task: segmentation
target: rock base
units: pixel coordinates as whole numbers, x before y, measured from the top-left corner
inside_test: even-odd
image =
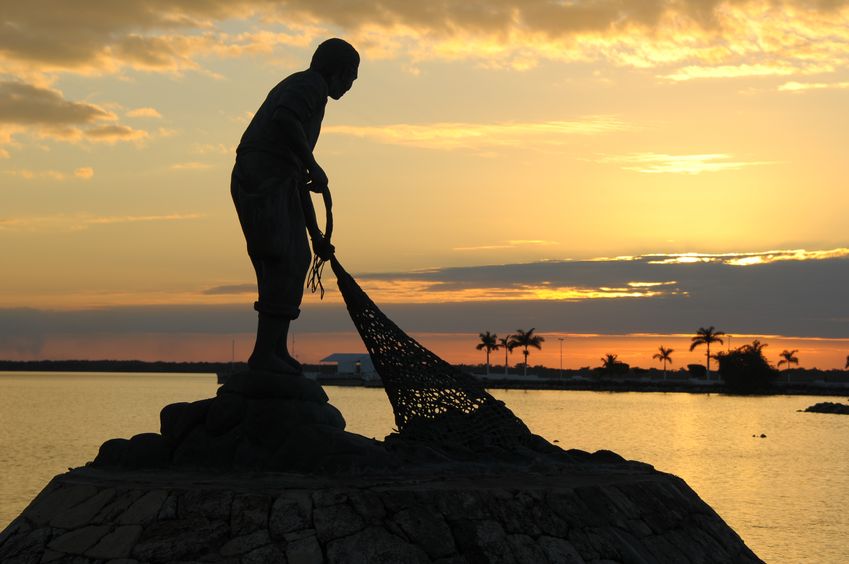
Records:
[[[348,471],[357,468],[387,468],[394,464],[382,443],[344,430],[346,423],[338,409],[328,403],[328,397],[319,384],[300,375],[284,375],[250,370],[232,375],[218,390],[216,397],[193,402],[169,404],[160,413],[160,433],[143,433],[128,439],[116,438],[103,443],[92,465],[101,468],[132,469],[178,467],[203,469],[320,472]]]
[[[65,562],[77,564],[120,564],[188,562],[265,563],[461,563],[466,562],[573,563],[596,562],[760,562],[733,530],[680,479],[642,465],[585,463],[562,467],[557,474],[462,475],[446,473],[445,477],[320,478],[298,474],[200,475],[168,471],[120,472],[83,468],[58,476],[0,536],[0,560],[5,564]]]
[[[821,402],[805,408],[804,412],[806,412],[840,414],[845,414],[849,415],[849,404],[844,404],[833,402]]]

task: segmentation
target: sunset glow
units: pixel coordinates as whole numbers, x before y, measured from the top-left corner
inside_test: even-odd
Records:
[[[252,0],[81,2],[5,2],[0,17],[0,240],[4,271],[0,281],[0,358],[54,358],[107,355],[194,359],[228,357],[230,335],[249,335],[256,283],[228,190],[238,138],[265,95],[282,77],[306,67],[316,45],[327,36],[346,37],[363,57],[356,85],[341,101],[329,103],[315,156],[328,173],[333,194],[337,256],[378,304],[394,307],[407,326],[455,361],[471,362],[476,331],[513,331],[516,323],[569,338],[569,366],[585,365],[609,351],[648,366],[656,340],[634,336],[646,332],[673,340],[707,324],[745,335],[770,335],[771,350],[792,346],[823,367],[841,368],[849,347],[849,242],[846,235],[849,126],[849,3],[794,0],[585,2],[511,1],[487,5],[451,0],[439,4]],[[354,346],[329,267],[325,300],[306,294],[300,323],[305,359]],[[148,325],[118,336],[115,326],[135,328],[138,313],[150,310]],[[554,367],[556,346],[549,344],[536,358]]]

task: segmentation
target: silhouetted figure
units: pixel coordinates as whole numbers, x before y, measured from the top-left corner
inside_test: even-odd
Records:
[[[313,55],[309,69],[290,75],[271,90],[241,138],[231,179],[231,193],[247,243],[247,250],[257,275],[258,299],[254,305],[259,315],[255,347],[248,361],[251,368],[276,372],[300,372],[301,366],[288,352],[287,339],[290,322],[299,315],[305,280],[311,257],[307,234],[311,238],[313,251],[324,259],[333,254],[333,247],[319,230],[309,191],[325,194],[329,203],[328,177],[314,157],[313,150],[318,139],[328,96],[338,101],[350,88],[357,77],[360,58],[356,50],[344,40],[333,38],[320,44]]]

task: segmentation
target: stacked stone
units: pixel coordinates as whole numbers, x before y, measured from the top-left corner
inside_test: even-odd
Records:
[[[511,476],[495,480],[465,479],[421,481],[406,479],[333,487],[329,482],[281,484],[282,477],[238,481],[234,476],[214,485],[196,486],[177,473],[156,473],[156,479],[142,484],[143,476],[110,479],[85,468],[56,478],[0,537],[0,560],[5,564],[64,562],[76,564],[126,564],[182,562],[218,562],[231,564],[410,563],[518,562],[522,563],[647,562],[759,562],[736,534],[682,480],[646,469],[623,474],[599,467],[597,475],[605,478],[582,486],[578,477]]]
[[[93,463],[95,467],[132,469],[176,466],[185,468],[258,469],[273,471],[312,471],[333,472],[373,466],[386,468],[393,466],[386,451],[377,441],[345,431],[345,421],[341,413],[329,403],[327,396],[320,385],[299,375],[285,375],[256,371],[247,371],[232,375],[218,391],[216,397],[189,403],[170,404],[160,411],[161,433],[144,433],[128,439],[112,439],[102,445]]]

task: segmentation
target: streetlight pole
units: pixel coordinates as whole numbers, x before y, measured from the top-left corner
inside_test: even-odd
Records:
[[[565,337],[559,337],[558,339],[560,343],[560,378],[562,381],[563,377],[563,343],[565,339]]]

